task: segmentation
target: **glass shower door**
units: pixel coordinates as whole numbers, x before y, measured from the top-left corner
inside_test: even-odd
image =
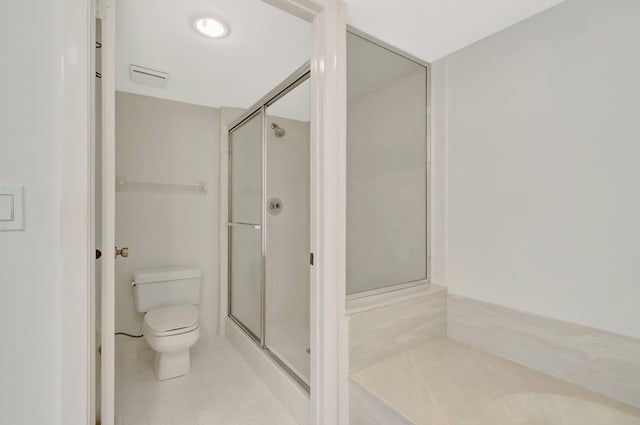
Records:
[[[229,138],[229,259],[229,315],[259,343],[263,342],[263,302],[264,280],[263,271],[264,253],[262,233],[263,211],[262,205],[263,181],[263,111],[260,110],[230,131]]]
[[[267,105],[266,112],[266,201],[267,212],[265,216],[266,232],[265,340],[266,348],[298,378],[303,386],[309,387],[310,367],[310,323],[309,234],[310,196],[309,189],[310,161],[309,80],[305,80]]]
[[[310,151],[309,68],[284,84],[282,88],[267,96],[259,109],[231,129],[229,137],[229,316],[269,354],[288,373],[304,388],[310,390],[310,281],[309,277]]]

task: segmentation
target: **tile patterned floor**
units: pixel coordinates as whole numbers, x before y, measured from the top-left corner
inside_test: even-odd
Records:
[[[153,373],[153,362],[154,354],[151,350],[118,354],[116,358],[116,425],[298,425],[273,395],[235,348],[225,338],[215,338],[206,350],[197,347],[191,348],[192,373],[182,377],[160,382],[155,380]]]

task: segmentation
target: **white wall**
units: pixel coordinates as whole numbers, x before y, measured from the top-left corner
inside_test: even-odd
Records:
[[[17,424],[46,423],[56,416],[58,398],[56,381],[57,353],[61,329],[60,312],[54,300],[58,298],[59,284],[57,277],[57,248],[59,230],[57,197],[59,193],[56,158],[59,140],[55,136],[50,118],[54,115],[55,101],[54,76],[41,71],[54,67],[54,41],[35,37],[26,37],[19,45],[8,37],[2,37],[3,69],[1,80],[0,139],[2,150],[0,157],[0,183],[25,184],[25,232],[0,232],[0,277],[2,292],[0,299],[0,316],[2,323],[13,324],[5,327],[5,341],[12,341],[3,345],[0,366],[0,423]],[[4,34],[24,32],[23,25],[38,25],[40,35],[53,33],[56,24],[43,17],[54,14],[55,4],[42,1],[31,7],[18,3],[5,4],[1,22]],[[34,14],[37,8],[42,15]]]
[[[118,191],[116,195],[116,240],[119,245],[130,247],[129,258],[119,258],[116,263],[116,331],[141,333],[142,314],[135,312],[131,283],[132,272],[143,268],[182,265],[195,265],[203,270],[202,300],[199,309],[203,334],[201,343],[206,343],[206,335],[216,332],[218,317],[218,202],[219,109],[215,109],[121,92],[116,93],[116,175],[137,181],[195,184],[203,180],[209,189],[207,194],[154,191]]]
[[[88,142],[89,37],[87,24],[89,3],[70,0],[38,0],[26,2],[4,2],[0,20],[3,36],[0,41],[3,58],[0,85],[0,183],[25,184],[25,231],[0,233],[0,319],[3,324],[4,342],[0,353],[0,424],[29,425],[38,423],[78,425],[86,418],[86,382],[81,371],[88,370],[86,355],[87,323],[76,319],[86,314],[87,279],[88,273],[86,229]],[[61,167],[63,159],[73,161],[73,166]],[[38,31],[24,31],[35,27]]]
[[[434,89],[440,94],[434,103],[434,142],[440,151],[446,145],[446,176],[438,174],[447,191],[440,199],[446,199],[447,241],[438,246],[448,249],[446,273],[450,292],[554,318],[570,321],[640,338],[638,267],[640,263],[640,191],[637,186],[640,179],[640,122],[638,115],[640,52],[640,3],[634,0],[571,0],[458,52],[434,65]]]

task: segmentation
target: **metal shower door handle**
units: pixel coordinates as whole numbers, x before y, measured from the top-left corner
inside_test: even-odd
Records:
[[[238,222],[229,222],[227,223],[228,227],[234,227],[239,226],[248,227],[252,227],[253,229],[260,230],[262,226],[259,224],[244,223]]]

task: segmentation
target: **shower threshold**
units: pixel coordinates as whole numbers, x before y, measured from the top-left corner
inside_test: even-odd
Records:
[[[288,362],[274,349],[261,342],[259,338],[255,335],[240,322],[231,315],[227,316],[252,342],[272,359],[283,371],[289,375],[292,379],[307,395],[310,394],[310,384],[303,373]],[[308,348],[307,354],[310,354],[310,348]]]

